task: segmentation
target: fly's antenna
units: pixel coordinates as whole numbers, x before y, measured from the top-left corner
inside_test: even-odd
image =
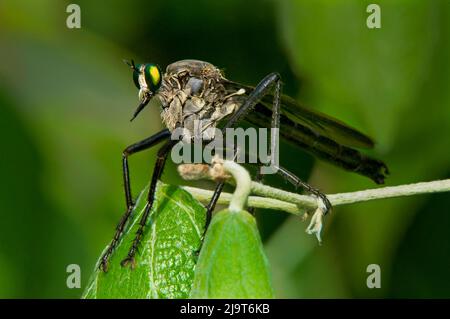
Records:
[[[132,70],[137,70],[135,64],[134,60],[132,58],[131,61],[129,61],[125,59],[123,59],[123,62],[129,66]]]

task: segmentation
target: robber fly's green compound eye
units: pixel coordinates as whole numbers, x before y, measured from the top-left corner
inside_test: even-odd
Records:
[[[145,78],[145,83],[146,81],[147,86],[152,92],[156,92],[159,88],[161,84],[161,72],[158,66],[154,64],[145,64],[144,70],[143,70]]]
[[[133,71],[133,79],[135,86],[139,89],[140,89],[139,78],[139,74],[140,74],[138,70],[140,69],[137,69]]]

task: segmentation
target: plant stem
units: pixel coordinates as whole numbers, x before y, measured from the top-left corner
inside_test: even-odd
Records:
[[[243,210],[246,204],[248,196],[250,195],[252,182],[250,176],[248,172],[245,168],[238,164],[232,161],[225,160],[222,165],[224,169],[232,175],[236,182],[236,186],[235,191],[232,196],[230,200],[229,206],[229,210],[233,212],[238,212]]]
[[[336,206],[386,198],[398,197],[450,191],[450,179],[417,183],[352,192],[326,195],[334,207]],[[260,196],[249,196],[247,204],[252,207],[280,210],[297,215],[302,214],[305,210],[310,211],[317,208],[317,200],[314,196],[296,194],[258,183],[252,181],[251,188],[252,193]],[[202,202],[208,202],[214,192],[207,190],[186,186],[182,187],[189,192],[197,199]],[[231,194],[223,192],[219,199],[218,203],[223,204],[228,204],[231,199]]]

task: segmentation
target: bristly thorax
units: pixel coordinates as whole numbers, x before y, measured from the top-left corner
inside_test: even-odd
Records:
[[[209,140],[214,139],[214,130],[204,131],[208,128],[215,128],[220,120],[235,112],[242,102],[244,92],[227,92],[223,84],[224,78],[220,70],[210,63],[194,60],[182,60],[174,63],[168,66],[162,80],[162,85],[157,94],[162,104],[161,118],[166,127],[171,131],[178,127],[186,128],[193,137],[196,132],[202,133],[201,139]]]

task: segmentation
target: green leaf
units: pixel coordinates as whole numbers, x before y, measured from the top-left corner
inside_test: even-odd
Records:
[[[156,201],[151,213],[142,241],[139,252],[136,256],[136,266],[133,270],[128,267],[120,267],[120,261],[126,256],[136,232],[140,218],[144,211],[148,189],[142,192],[138,199],[129,228],[124,235],[110,261],[108,273],[104,273],[96,269],[89,284],[84,293],[83,298],[182,298],[188,297],[193,281],[196,256],[201,244],[201,238],[204,231],[205,219],[205,208],[187,192],[178,187],[166,185],[159,183],[157,190]]]
[[[195,298],[274,298],[268,262],[264,252],[262,244],[255,220],[248,212],[242,211],[236,213],[225,210],[215,215],[208,229],[196,268],[194,282],[190,297]]]

